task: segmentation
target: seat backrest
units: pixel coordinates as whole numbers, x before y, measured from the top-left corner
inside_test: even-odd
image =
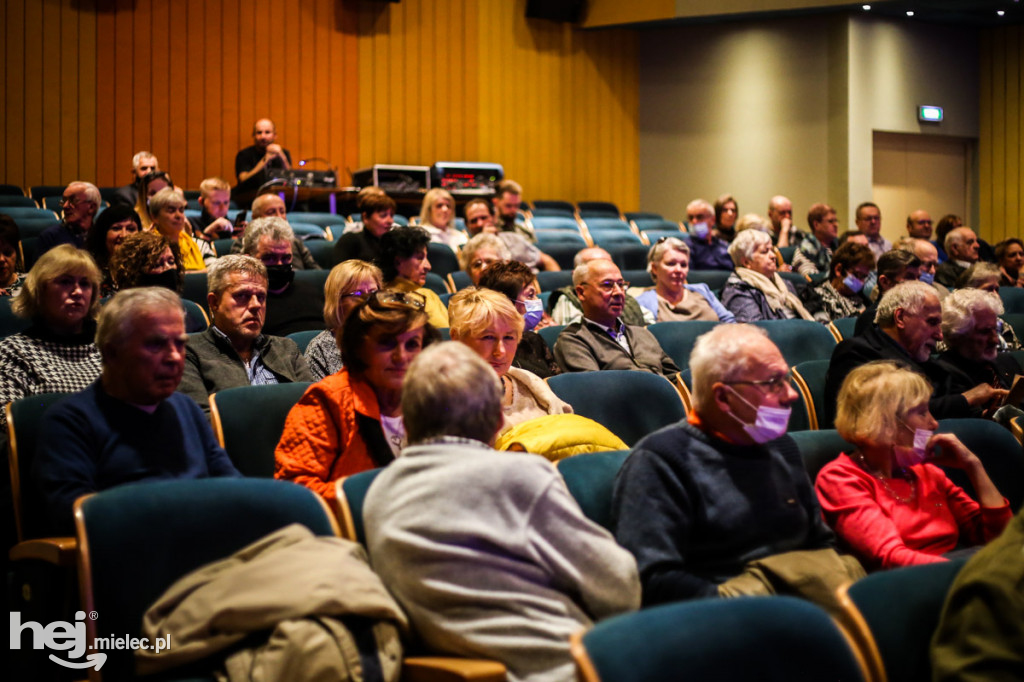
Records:
[[[186,332],[191,333],[195,333],[204,331],[210,326],[210,321],[205,310],[197,303],[188,299],[183,298],[182,303],[185,313],[185,318]]]
[[[42,200],[42,198],[49,196],[61,196],[66,188],[65,185],[58,186],[43,185],[39,186],[30,186],[30,196],[38,202]]]
[[[946,419],[939,421],[938,432],[952,432],[980,459],[993,483],[1009,502],[1011,509],[1018,510],[1024,503],[1024,450],[1007,428],[988,420],[987,419]],[[944,468],[946,475],[976,500],[977,496],[966,474],[960,469]]]
[[[607,217],[597,216],[588,218],[583,222],[589,231],[593,234],[595,230],[600,231],[620,231],[632,233],[630,225],[619,217]]]
[[[938,624],[945,599],[953,582],[967,559],[876,572],[854,583],[846,589],[850,604],[840,597],[844,605],[843,622],[856,638],[858,627],[867,626],[889,680],[904,682],[927,682],[931,680],[930,649],[931,639]],[[858,625],[856,613],[862,620]]]
[[[607,216],[615,218],[619,218],[621,213],[616,205],[612,202],[600,201],[581,201],[577,203],[578,211],[581,217],[594,216]]]
[[[316,225],[320,227],[326,227],[338,225],[344,226],[347,221],[345,216],[326,212],[309,212],[299,211],[286,213],[286,218],[289,223],[293,222],[303,224]]]
[[[795,253],[796,247],[794,246],[786,246],[784,247],[779,247],[779,252],[782,257],[784,263],[791,264]]]
[[[653,286],[653,280],[647,269],[625,269],[620,271],[624,279],[628,281],[632,287],[646,287]]]
[[[719,324],[718,322],[693,320],[695,321],[675,321],[655,323],[647,327],[658,341],[662,348],[681,369],[687,367],[690,355],[697,338]]]
[[[18,542],[28,539],[43,537],[49,524],[45,506],[42,499],[31,482],[31,471],[42,418],[49,408],[66,397],[69,393],[44,393],[18,399],[5,406],[7,422],[10,480]]]
[[[571,214],[545,215],[535,214],[531,220],[534,230],[540,230],[563,231],[579,234],[579,225]]]
[[[558,271],[542,271],[537,273],[538,282],[542,291],[553,291],[572,284],[572,271],[566,270],[560,270]]]
[[[545,342],[552,351],[559,335],[566,325],[552,325],[538,330],[538,334],[542,337]]]
[[[0,213],[6,213],[9,215],[8,209],[18,207],[37,208],[35,201],[29,197],[22,195],[4,194],[0,193]]]
[[[646,372],[629,370],[604,370],[600,371],[568,373],[552,376],[547,379],[549,386],[557,396],[571,405],[575,413],[594,420],[606,427],[631,447],[646,435],[684,418],[685,412],[680,395],[670,382],[662,376]]]
[[[649,212],[623,212],[627,220],[644,220],[651,219],[664,220],[664,217],[660,214]]]
[[[472,286],[472,281],[468,273],[461,270],[460,270],[449,273],[448,281],[456,292]]]
[[[288,413],[312,382],[289,383],[231,388],[213,394],[210,400],[211,420],[215,434],[236,467],[244,476],[270,478],[274,475],[275,458],[274,453],[281,436]]]
[[[329,270],[335,265],[333,251],[336,242],[320,239],[312,239],[304,242],[304,244],[310,252],[318,265],[322,268]]]
[[[0,297],[0,338],[4,338],[25,330],[31,325],[31,320],[17,316],[12,311],[11,306],[14,297],[8,296]]]
[[[384,468],[377,468],[341,478],[335,482],[336,495],[333,504],[336,518],[338,522],[341,537],[366,545],[363,518],[363,508],[366,496],[371,485],[377,476],[382,472]]]
[[[570,492],[587,518],[611,531],[612,527],[611,502],[615,479],[625,460],[629,454],[629,450],[621,450],[580,454],[559,460],[556,465]]]
[[[843,341],[844,340],[853,339],[857,320],[857,317],[848,317],[846,318],[839,318],[832,321],[832,324],[839,333]]]
[[[187,272],[183,277],[183,283],[182,298],[195,302],[205,308],[207,299],[208,288],[207,279],[207,273],[205,272]]]
[[[809,423],[808,429],[832,428],[833,422],[825,407],[824,400],[824,391],[826,375],[830,364],[830,360],[812,360],[796,364],[792,369],[794,381],[807,406]]]
[[[582,680],[600,680],[604,682],[659,682],[678,679],[740,681],[836,680],[854,682],[864,679],[864,672],[848,642],[838,627],[822,609],[809,602],[791,597],[774,596],[733,599],[710,599],[664,605],[604,620],[583,635],[572,637],[571,648]]]
[[[708,285],[710,289],[718,295],[724,287],[726,281],[731,273],[729,271],[713,270],[690,270],[687,279],[689,283],[703,283]]]
[[[999,287],[999,294],[1004,306],[1004,312],[1021,314],[1024,313],[1024,289],[1017,287]]]
[[[752,323],[765,329],[771,339],[779,349],[787,363],[792,366],[805,361],[830,359],[837,342],[826,326],[816,322],[800,319],[787,319],[785,320],[762,320]]]
[[[815,481],[817,475],[824,466],[843,452],[851,452],[856,448],[847,442],[833,429],[821,429],[814,431],[790,431],[789,434],[797,444],[806,471],[811,482]]]
[[[450,293],[444,278],[433,272],[429,272],[426,276],[426,280],[424,286],[428,289],[439,295],[447,293]]]
[[[533,200],[533,209],[535,213],[539,209],[554,209],[574,214],[576,210],[575,205],[570,202],[562,200]]]
[[[449,273],[460,270],[460,265],[454,251],[445,244],[432,242],[428,244],[428,257],[431,267],[431,272],[445,279]]]
[[[20,237],[23,241],[30,238],[38,237],[44,232],[52,227],[59,225],[60,221],[51,212],[48,216],[41,213],[28,216],[14,216],[13,218],[18,228]]]
[[[284,481],[229,478],[160,481],[121,486],[80,499],[75,505],[76,527],[80,550],[80,578],[84,611],[99,614],[96,620],[86,620],[89,636],[139,636],[144,611],[178,579],[201,566],[226,557],[266,535],[292,523],[300,523],[319,536],[336,536],[338,531],[332,515],[320,497],[303,486]],[[101,673],[109,679],[134,679],[134,657],[132,651],[111,650]]]
[[[10,184],[0,184],[0,195],[9,196],[24,196],[24,192],[21,186]]]
[[[299,349],[300,353],[304,353],[309,343],[320,333],[320,330],[307,330],[305,331],[295,332],[287,335],[287,337],[295,342]]]

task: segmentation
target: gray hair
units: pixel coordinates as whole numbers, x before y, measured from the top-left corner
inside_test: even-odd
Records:
[[[450,341],[432,345],[421,352],[410,365],[403,382],[401,402],[403,418],[409,443],[413,444],[431,438],[443,436],[456,436],[490,443],[502,424],[503,416],[501,403],[502,393],[498,377],[490,365],[464,344]]]
[[[604,259],[605,260],[612,260],[610,255],[604,248],[597,246],[585,247],[576,253],[573,262],[574,268],[592,260]],[[598,251],[602,252],[602,255],[594,257],[587,257],[588,252],[592,253]]]
[[[140,151],[132,157],[132,167],[136,170],[140,167],[145,159],[152,159],[158,163],[158,159],[152,152],[146,151]]]
[[[187,206],[187,201],[179,191],[173,187],[169,186],[162,189],[148,199],[148,210],[151,217],[156,218],[165,207],[169,206],[174,207],[183,206]]]
[[[767,233],[757,229],[748,229],[737,233],[730,245],[727,252],[733,261],[735,266],[740,267],[744,261],[752,258],[756,249],[764,244],[771,244],[771,238]]]
[[[901,309],[913,314],[919,313],[929,298],[938,299],[935,289],[929,285],[918,281],[906,281],[895,286],[884,294],[879,302],[874,322],[880,327],[890,327],[894,324],[896,310]]]
[[[988,310],[994,313],[997,317],[1003,314],[1004,310],[1002,302],[998,296],[979,289],[960,289],[952,292],[942,302],[942,332],[948,343],[953,340],[971,333],[975,330],[977,313],[983,310]]]
[[[751,352],[751,340],[759,338],[768,339],[767,332],[760,327],[748,324],[720,324],[698,338],[689,357],[689,365],[692,375],[694,405],[698,412],[704,411],[713,404],[713,383],[729,381],[747,375],[759,361],[758,353]]]
[[[697,198],[688,203],[686,207],[686,213],[688,214],[698,208],[705,209],[705,212],[710,213],[713,217],[715,212],[712,204],[706,200],[701,198]]]
[[[511,251],[500,238],[493,234],[482,232],[471,238],[463,248],[459,256],[460,264],[464,271],[468,271],[477,251],[484,248],[489,248],[495,250],[498,255],[500,260],[511,260]]]
[[[967,230],[973,232],[972,228],[965,226],[961,226],[953,229],[946,235],[943,246],[947,254],[951,254],[951,246],[963,243],[966,239]]]
[[[242,250],[245,255],[255,255],[261,237],[267,236],[273,241],[286,241],[291,242],[294,238],[294,234],[288,222],[278,217],[265,217],[251,221],[244,232]]]
[[[260,278],[266,283],[268,279],[266,267],[257,259],[249,255],[237,254],[229,254],[213,260],[207,269],[208,292],[219,296],[227,285],[228,277],[232,272],[247,273],[252,276]]]
[[[184,311],[180,298],[175,292],[163,287],[139,287],[119,291],[101,309],[96,329],[95,343],[105,359],[107,355],[107,349],[121,344],[134,332],[137,319],[146,312],[157,310],[173,310],[179,312],[184,323]]]
[[[686,242],[679,238],[673,237],[668,237],[662,240],[658,240],[650,249],[647,258],[648,263],[647,268],[648,273],[654,278],[654,265],[660,262],[666,251],[673,250],[678,250],[690,256],[690,249]]]
[[[591,272],[591,264],[595,263],[606,262],[614,264],[614,261],[604,258],[597,259],[594,259],[578,265],[574,268],[572,276],[572,283],[574,287],[579,286],[588,280]]]
[[[100,191],[94,184],[84,181],[77,180],[68,184],[66,188],[79,187],[83,188],[85,194],[86,200],[90,202],[97,210],[101,205],[103,200]]]
[[[973,264],[962,273],[957,279],[956,284],[958,288],[968,288],[977,289],[987,280],[995,279],[999,281],[1002,274],[1000,268],[995,264],[983,261],[980,261]]]

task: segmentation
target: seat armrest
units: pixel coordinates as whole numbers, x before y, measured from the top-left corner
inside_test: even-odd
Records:
[[[21,542],[12,547],[9,552],[10,561],[29,560],[40,560],[60,567],[74,567],[77,553],[77,538],[68,536],[32,539]]]
[[[454,682],[465,681],[488,682],[504,682],[506,678],[506,667],[502,664],[491,660],[425,656],[427,657],[412,657],[404,659],[401,677],[402,682]]]

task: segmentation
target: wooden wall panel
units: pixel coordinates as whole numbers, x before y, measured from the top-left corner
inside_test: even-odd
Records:
[[[1024,30],[1020,25],[983,31],[981,43],[979,172],[980,236],[993,244],[1010,236],[1020,237],[1024,232],[1024,200],[1022,186],[1024,179],[1024,121],[1021,116],[1024,93]]]

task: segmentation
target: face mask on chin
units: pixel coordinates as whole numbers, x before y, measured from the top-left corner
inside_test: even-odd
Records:
[[[747,406],[756,410],[756,416],[753,424],[744,422],[730,412],[730,416],[741,425],[745,433],[756,443],[763,444],[785,435],[792,410],[788,407],[780,408],[761,405],[756,408],[729,385],[729,390]]]

